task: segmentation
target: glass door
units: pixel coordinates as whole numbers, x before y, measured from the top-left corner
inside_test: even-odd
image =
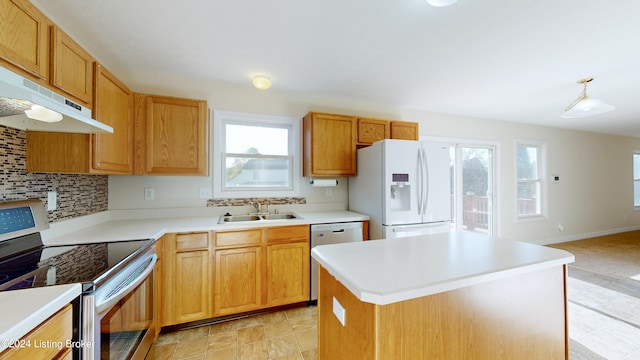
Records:
[[[476,144],[456,144],[451,146],[450,150],[452,169],[451,179],[453,192],[452,197],[452,214],[454,229],[458,231],[469,231],[493,235],[496,227],[495,220],[494,191],[495,187],[494,180],[494,157],[495,147],[490,145]]]

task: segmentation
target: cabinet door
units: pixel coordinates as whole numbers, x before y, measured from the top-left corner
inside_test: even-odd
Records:
[[[217,316],[237,313],[259,309],[262,303],[262,246],[258,247],[249,247],[233,249],[226,249],[222,250],[216,249],[215,254],[215,297],[214,301],[215,309],[214,314]]]
[[[164,263],[165,269],[164,273],[167,280],[164,287],[164,303],[165,307],[164,318],[165,325],[173,325],[193,321],[205,319],[212,317],[212,286],[213,260],[207,233],[195,233],[191,234],[167,234],[164,242],[165,252]]]
[[[90,107],[92,102],[93,65],[94,59],[64,32],[58,28],[54,26],[51,31],[51,73],[51,85],[52,85]]]
[[[413,122],[395,121],[391,121],[391,138],[394,139],[415,140],[419,140],[419,134],[418,123]]]
[[[91,160],[90,142],[89,135],[85,134],[59,133],[28,131],[26,133],[26,172],[33,172],[83,173],[84,174],[89,173]]]
[[[92,168],[96,173],[123,174],[133,174],[133,133],[134,129],[133,116],[133,93],[120,81],[97,62],[95,66],[93,118],[114,128],[114,134],[99,134],[91,135],[93,151]]]
[[[48,34],[49,20],[27,0],[2,0],[0,4],[0,58],[12,65],[25,71],[29,74],[43,80],[48,79],[49,59],[49,38]]]
[[[199,175],[206,176],[208,172],[207,162],[208,150],[208,111],[206,101],[156,96],[146,96],[145,139],[144,175]]]
[[[305,242],[300,242],[284,244],[275,244],[267,246],[267,305],[272,306],[288,304],[309,300],[309,277],[310,263],[309,250],[309,241]]]
[[[358,118],[358,137],[357,141],[358,145],[370,145],[375,142],[381,140],[390,138],[390,122],[385,120]]]
[[[25,346],[13,348],[3,351],[0,355],[0,359],[4,360],[43,359],[59,359],[69,355],[68,349],[69,343],[72,339],[73,327],[73,317],[71,304],[66,306],[37,327],[22,339]],[[45,346],[48,344],[54,344],[57,346]],[[62,345],[62,348],[57,347],[58,343]],[[25,345],[30,343],[30,347]]]
[[[310,113],[303,119],[303,138],[304,146],[303,169],[303,176],[356,176],[356,144],[357,118],[349,116],[314,113]]]

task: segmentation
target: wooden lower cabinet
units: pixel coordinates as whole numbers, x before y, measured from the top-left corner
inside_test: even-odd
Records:
[[[383,305],[378,305],[361,301],[325,269],[320,266],[319,275],[320,289],[318,303],[318,359],[358,359],[397,360],[432,359],[475,359],[479,360],[514,359],[569,359],[567,344],[569,340],[566,319],[566,266],[550,268],[498,279],[426,296]],[[344,308],[345,322],[341,323],[334,314],[336,301]]]
[[[294,225],[215,233],[216,254],[214,315],[219,316],[295,303],[309,300],[309,225]]]
[[[213,257],[213,244],[208,232],[196,232],[192,233],[167,233],[164,238],[163,276],[164,280],[163,289],[164,296],[162,301],[164,302],[163,326],[172,325],[205,319],[212,317]]]
[[[309,301],[309,272],[310,268],[309,247],[309,225],[295,225],[225,231],[182,233],[166,233],[157,247],[162,249],[158,268],[162,282],[157,288],[162,295],[156,302],[156,306],[162,309],[161,315],[156,315],[156,322],[162,326],[168,326],[300,302]]]
[[[73,326],[72,307],[70,303],[33,330],[19,341],[14,348],[9,348],[0,354],[0,360],[43,359],[71,359],[72,355],[71,348],[66,346],[72,339]],[[62,344],[61,349],[57,346],[52,346],[49,344]],[[19,345],[24,343],[24,347]]]
[[[310,268],[309,246],[309,242],[296,242],[292,243],[267,245],[267,304],[274,306],[300,302],[309,300],[309,266]]]
[[[215,284],[215,298],[214,303],[215,309],[214,314],[217,316],[237,313],[259,309],[262,304],[262,261],[263,255],[262,246],[253,246],[233,249],[224,249],[220,250],[216,249]]]

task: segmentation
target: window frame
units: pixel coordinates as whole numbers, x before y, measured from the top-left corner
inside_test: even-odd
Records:
[[[515,185],[514,192],[514,212],[517,222],[538,221],[547,219],[547,189],[548,185],[547,176],[547,145],[546,141],[518,139],[515,141],[514,168]],[[539,212],[534,214],[518,214],[518,185],[524,182],[539,184]],[[519,179],[518,174],[518,149],[521,147],[534,147],[538,149],[537,154],[537,178],[533,179]]]
[[[640,156],[640,149],[633,149],[632,158],[632,168],[633,190],[633,202],[634,210],[640,210],[640,204],[635,204],[636,195],[640,195],[640,194],[636,194],[636,183],[640,183],[640,178],[635,178],[636,169],[635,168],[635,156]]]
[[[300,161],[296,161],[300,146],[300,119],[297,118],[221,110],[214,110],[214,121],[212,138],[214,139],[212,159],[214,198],[241,198],[264,197],[285,197],[300,196],[300,180],[301,168]],[[289,188],[275,187],[257,187],[240,189],[225,186],[226,162],[225,150],[226,142],[226,124],[233,124],[249,126],[289,128],[288,141],[288,155],[284,156],[257,155],[256,158],[289,158]]]

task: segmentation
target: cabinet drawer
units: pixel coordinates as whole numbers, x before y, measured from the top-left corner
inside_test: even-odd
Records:
[[[256,245],[262,243],[262,229],[256,229],[252,230],[233,231],[227,232],[219,232],[215,233],[215,246],[218,247],[244,246],[249,245]]]
[[[204,250],[208,249],[208,233],[205,232],[201,233],[176,234],[176,251],[180,252],[183,251],[200,250]]]
[[[282,242],[287,241],[287,242],[303,240],[308,242],[310,234],[309,225],[301,225],[299,226],[295,226],[275,227],[267,229],[267,236],[268,242]]]
[[[0,355],[0,359],[51,359],[63,354],[68,350],[65,348],[67,341],[72,339],[72,309],[71,304],[67,306],[51,317],[22,339],[23,347],[19,347],[20,343],[17,343],[15,348],[7,350]],[[58,348],[58,344],[62,344],[62,348]],[[57,346],[50,346],[54,344]]]

